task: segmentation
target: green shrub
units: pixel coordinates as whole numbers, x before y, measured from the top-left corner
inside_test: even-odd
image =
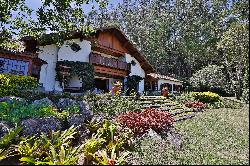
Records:
[[[81,154],[83,146],[81,146],[73,147],[72,144],[74,137],[76,133],[76,129],[72,125],[68,130],[62,131],[52,132],[52,135],[50,136],[43,134],[39,137],[34,137],[36,136],[26,138],[22,138],[21,141],[16,147],[15,151],[21,156],[20,161],[26,164],[33,164],[38,165],[42,164],[51,165],[70,165],[77,164],[79,158]]]
[[[107,120],[106,119],[102,126],[97,131],[93,136],[91,139],[87,140],[84,146],[85,163],[83,164],[91,165],[95,164],[96,165],[121,165],[126,164],[125,158],[128,154],[127,149],[130,145],[132,134],[131,130],[127,130],[127,131],[124,130],[117,124]]]
[[[36,88],[38,85],[37,79],[33,77],[27,76],[20,76],[8,74],[0,74],[0,97],[8,96],[12,95],[13,96],[19,96],[22,92],[23,91]]]
[[[194,96],[195,100],[197,100],[204,103],[211,103],[216,102],[220,100],[220,96],[218,94],[210,92],[193,92],[192,95]]]
[[[193,74],[189,81],[195,91],[209,91],[217,93],[224,96],[231,95],[229,86],[230,87],[225,75],[223,71],[223,67],[215,65],[210,65],[206,67],[205,67]]]
[[[10,150],[10,146],[13,141],[17,135],[21,132],[22,128],[23,127],[19,127],[15,129],[10,131],[9,133],[3,136],[0,140],[0,161],[9,157],[11,152]]]
[[[111,94],[101,94],[95,95],[91,94],[86,97],[86,99],[89,103],[92,108],[93,112],[99,113],[97,112],[106,113],[109,115],[116,115],[123,112],[139,110],[141,109],[141,106],[133,100],[130,100],[124,97],[117,95],[112,96]]]
[[[40,105],[28,104],[24,102],[14,101],[10,102],[0,102],[0,120],[10,121],[11,122],[16,123],[20,122],[21,119],[26,118],[35,118],[44,117],[57,116],[58,114],[57,112],[53,110],[52,106]]]

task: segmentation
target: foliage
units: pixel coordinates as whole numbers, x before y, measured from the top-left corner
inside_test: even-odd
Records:
[[[201,102],[189,102],[185,104],[186,107],[191,108],[201,108],[202,109],[206,107],[206,104]]]
[[[191,78],[190,79],[190,83],[196,92],[197,91],[210,91],[218,93],[223,95],[230,94],[233,94],[231,93],[230,93],[229,84],[230,83],[227,83],[226,77],[222,67],[215,65],[210,65],[206,67],[205,67],[193,74]]]
[[[143,78],[137,75],[131,75],[133,76],[128,76],[127,78],[127,82],[125,84],[127,87],[127,93],[130,94],[132,90],[138,91],[138,85],[141,80],[143,80]]]
[[[1,120],[4,120],[16,123],[18,123],[24,118],[35,118],[44,117],[57,116],[58,114],[57,112],[53,110],[52,106],[42,105],[28,104],[24,102],[21,102],[14,101],[10,102],[1,102],[0,105],[0,114]]]
[[[216,102],[220,100],[220,96],[218,94],[210,92],[193,92],[192,95],[194,96],[195,100],[197,100],[204,103],[211,103]]]
[[[124,112],[139,110],[141,107],[136,101],[128,99],[119,95],[117,95],[111,96],[113,95],[109,93],[107,94],[91,94],[86,97],[86,99],[91,107],[93,112],[98,113],[98,112],[103,113],[107,113],[107,114],[112,116]]]
[[[10,155],[9,148],[9,147],[17,135],[21,132],[22,128],[23,127],[19,127],[16,129],[11,131],[7,134],[3,136],[0,140],[0,161],[6,158]]]
[[[27,164],[33,164],[37,165],[38,164],[59,165],[63,165],[76,164],[78,160],[81,153],[83,147],[81,146],[74,147],[72,146],[72,142],[76,133],[76,128],[73,127],[75,126],[71,126],[68,130],[62,131],[52,132],[51,136],[46,136],[48,135],[43,134],[39,137],[22,138],[21,142],[17,145],[15,147],[17,153],[21,156],[20,161]]]
[[[15,95],[17,96],[23,92],[21,91],[23,91],[36,88],[38,86],[38,82],[37,82],[36,78],[35,78],[28,76],[20,76],[8,74],[0,74],[0,97],[2,97],[11,95]]]
[[[42,1],[38,9],[34,10],[28,7],[27,1],[23,0],[15,0],[9,1],[1,0],[0,15],[1,15],[0,24],[1,29],[0,46],[9,47],[13,48],[14,43],[9,41],[11,41],[13,37],[31,36],[39,39],[41,44],[48,43],[53,43],[58,45],[62,45],[64,39],[71,36],[73,32],[81,32],[82,35],[88,35],[93,33],[94,31],[92,27],[89,24],[88,18],[95,14],[93,7],[89,13],[85,13],[81,5],[91,5],[88,0],[60,0],[62,1],[48,0]],[[92,0],[92,5],[98,6],[103,8],[107,5],[107,1],[98,1]],[[49,35],[42,35],[47,32],[54,32]]]
[[[180,104],[184,104],[188,102],[194,102],[195,100],[195,99],[191,92],[189,93],[183,93],[179,96],[174,95],[171,99],[170,97],[170,99]]]
[[[110,122],[112,121],[105,120],[102,127],[98,129],[95,135],[89,140],[84,144],[84,153],[86,161],[85,165],[86,164],[111,164],[113,163],[126,164],[125,160],[124,159],[127,154],[126,149],[129,144],[129,141],[132,135],[129,131],[123,132],[125,131],[121,132],[118,131],[119,127],[117,124]]]
[[[225,108],[241,108],[242,106],[243,105],[237,102],[233,102],[233,101],[223,97],[219,97],[219,100],[211,103],[206,103],[206,108],[210,109]],[[180,104],[195,103],[200,102],[193,96],[193,92],[189,92],[191,93],[184,93],[179,96],[174,96],[173,98],[169,98],[172,100]]]
[[[127,127],[131,129],[134,133],[136,135],[140,135],[146,133],[150,128],[157,132],[159,132],[163,131],[167,127],[171,126],[174,121],[175,121],[173,117],[172,117],[170,113],[161,111],[154,109],[145,109],[144,111],[140,112],[129,112],[118,115],[117,120],[123,127]]]
[[[58,93],[50,92],[44,92],[32,90],[26,90],[28,91],[24,91],[20,94],[17,96],[23,98],[29,102],[31,102],[35,100],[39,100],[47,97],[48,98],[54,103],[58,103],[58,101],[62,98],[68,98],[75,99],[77,100],[78,98],[74,96],[73,97],[70,93],[66,92],[57,94]]]
[[[246,71],[244,75],[243,86],[243,90],[242,95],[243,101],[246,101],[244,102],[249,103],[249,69],[246,69]]]
[[[123,0],[123,2],[108,10],[101,10],[92,24],[99,27],[114,26],[119,27],[125,32],[128,37],[145,56],[158,72],[165,75],[173,74],[177,77],[184,78],[190,78],[192,74],[209,65],[214,65],[223,66],[226,74],[226,81],[230,86],[230,93],[234,93],[241,97],[242,79],[243,74],[248,67],[249,37],[249,20],[247,16],[249,13],[249,4],[247,0],[235,1],[226,0],[224,1],[191,1],[187,2],[182,0],[178,0],[173,2],[158,0]],[[191,90],[189,86],[186,90]]]
[[[81,62],[63,61],[58,61],[56,65],[56,77],[61,84],[63,82],[63,78],[61,74],[60,75],[60,71],[62,71],[60,67],[61,65],[64,66],[70,67],[70,72],[69,70],[70,76],[66,78],[67,80],[65,83],[67,84],[71,77],[76,76],[78,76],[82,83],[82,87],[84,91],[92,89],[94,85],[94,70],[92,65],[86,62]]]
[[[178,123],[175,124],[175,128],[181,136],[182,143],[183,145],[181,150],[177,150],[168,140],[164,140],[160,141],[153,138],[142,138],[135,146],[135,151],[132,155],[129,165],[169,165],[249,165],[249,113],[248,106],[240,109],[223,109],[206,111],[195,118]]]

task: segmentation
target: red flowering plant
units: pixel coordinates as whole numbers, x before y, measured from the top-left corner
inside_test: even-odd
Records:
[[[188,102],[184,105],[189,108],[193,108],[204,109],[207,105],[207,104],[200,102]]]
[[[147,132],[150,128],[157,132],[161,132],[166,128],[172,126],[172,125],[175,120],[169,112],[165,112],[157,110],[157,109],[148,108],[140,112],[129,112],[118,115],[117,120],[121,125],[121,126],[126,127],[131,129],[135,135],[141,135]]]

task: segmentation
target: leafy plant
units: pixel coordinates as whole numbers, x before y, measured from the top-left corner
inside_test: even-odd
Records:
[[[83,148],[83,146],[80,146],[74,147],[71,145],[73,140],[76,133],[76,128],[73,127],[75,126],[71,126],[68,130],[62,131],[52,132],[51,136],[46,136],[48,135],[43,134],[39,137],[22,138],[22,140],[19,144],[15,146],[15,148],[19,155],[21,156],[20,161],[25,163],[28,164],[40,164],[59,165],[63,165],[76,164],[79,158]]]
[[[197,108],[204,109],[206,106],[206,104],[201,102],[189,102],[185,104],[186,107],[191,108]]]
[[[218,94],[210,92],[193,92],[192,95],[194,96],[195,100],[197,100],[201,102],[207,103],[211,103],[216,102],[220,100],[220,96]]]
[[[137,75],[131,75],[133,76],[128,76],[127,78],[127,82],[124,84],[126,85],[128,89],[127,91],[127,95],[128,95],[132,92],[130,91],[136,91],[137,93],[138,89],[138,85],[141,80],[143,80],[143,78]]]
[[[121,96],[117,95],[112,96],[112,94],[108,93],[109,94],[105,94],[91,95],[86,97],[86,99],[89,103],[92,108],[93,112],[98,113],[98,112],[102,113],[106,113],[111,116],[113,116],[123,112],[131,111],[140,110],[141,106],[135,101],[134,100],[130,100]]]
[[[0,105],[0,115],[1,119],[15,123],[19,123],[21,119],[26,118],[33,118],[44,117],[57,116],[58,114],[53,108],[52,106],[43,105],[39,105],[29,104],[25,102],[17,101],[12,100],[14,101],[10,102],[1,102]]]
[[[158,109],[146,109],[141,112],[129,112],[118,115],[117,119],[118,123],[119,121],[123,127],[127,127],[131,129],[135,135],[140,135],[146,133],[150,128],[158,132],[160,132],[164,130],[167,127],[171,126],[174,121],[175,121],[173,117],[172,117],[170,113],[157,110]]]
[[[38,85],[37,79],[33,77],[27,76],[22,76],[7,74],[0,74],[0,97],[8,96],[12,95],[13,96],[17,96],[21,94],[22,92],[27,90],[36,88]]]
[[[86,161],[86,164],[93,164],[116,163],[124,164],[126,162],[122,159],[124,159],[126,152],[125,153],[127,146],[129,145],[129,141],[132,135],[128,132],[118,132],[119,127],[117,124],[113,123],[110,121],[106,120],[103,124],[103,126],[97,130],[97,133],[93,135],[93,137],[84,144],[84,153]],[[125,152],[123,154],[120,153]]]
[[[98,164],[105,165],[125,165],[126,163],[125,159],[129,154],[129,152],[124,152],[119,156],[116,155],[115,151],[116,147],[113,147],[110,157],[108,154],[106,150],[99,151],[98,155],[95,156],[95,160],[96,160]]]
[[[69,79],[73,76],[78,76],[82,83],[82,87],[84,91],[92,89],[94,84],[94,70],[92,65],[86,62],[81,62],[63,61],[58,61],[56,65],[56,79],[61,83],[63,82],[63,78],[61,74],[60,73],[61,69],[60,67],[61,65],[70,67],[70,75],[67,79],[69,82]],[[67,81],[66,82],[67,84]]]
[[[19,127],[16,129],[11,131],[7,134],[3,136],[0,140],[0,161],[6,158],[10,155],[9,150],[9,148],[12,142],[19,133],[21,132],[22,128],[23,127]]]

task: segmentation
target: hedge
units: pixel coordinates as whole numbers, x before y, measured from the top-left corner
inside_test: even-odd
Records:
[[[22,76],[7,74],[0,74],[0,97],[9,96],[19,96],[22,92],[23,91],[33,89],[37,87],[38,86],[38,82],[36,78],[29,76]]]

